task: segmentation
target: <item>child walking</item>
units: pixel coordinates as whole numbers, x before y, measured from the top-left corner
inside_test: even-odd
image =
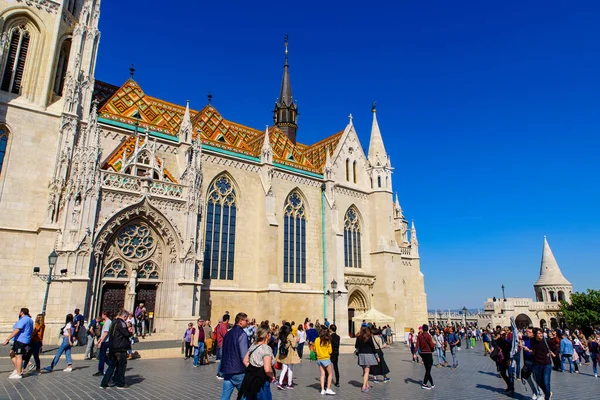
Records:
[[[317,356],[317,363],[320,369],[320,373],[321,395],[336,395],[331,389],[331,386],[333,375],[331,360],[332,346],[330,334],[329,330],[325,327],[320,331],[319,337],[314,341],[315,352]],[[327,375],[327,389],[325,389],[325,381]]]

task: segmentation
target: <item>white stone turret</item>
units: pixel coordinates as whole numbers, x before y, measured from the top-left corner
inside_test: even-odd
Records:
[[[374,103],[372,107],[373,120],[368,153],[369,171],[371,182],[371,186],[374,191],[379,191],[392,192],[391,174],[392,170],[389,159],[385,149],[382,137],[377,120],[376,103]]]
[[[554,256],[545,235],[544,237],[543,251],[540,269],[540,275],[534,286],[537,301],[551,302],[555,302],[563,300],[570,301],[570,295],[572,291],[572,285],[563,275]]]
[[[178,135],[181,141],[185,143],[190,144],[192,140],[193,132],[193,128],[191,120],[189,104],[190,104],[189,99],[186,104],[186,107]]]

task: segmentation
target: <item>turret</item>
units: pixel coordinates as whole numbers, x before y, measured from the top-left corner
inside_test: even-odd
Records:
[[[539,278],[534,284],[534,288],[536,295],[536,300],[540,302],[555,302],[563,300],[570,301],[570,297],[572,290],[572,284],[563,276],[561,271],[549,245],[546,236],[544,236],[543,250]]]
[[[376,101],[372,107],[373,120],[368,155],[368,160],[370,165],[369,170],[371,182],[371,188],[375,191],[386,191],[391,193],[392,189],[391,180],[391,173],[392,169],[383,142],[377,119]]]

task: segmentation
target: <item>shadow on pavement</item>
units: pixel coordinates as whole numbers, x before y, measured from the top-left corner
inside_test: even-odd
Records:
[[[422,381],[413,379],[411,378],[405,378],[404,380],[405,384],[411,383],[416,384],[420,386],[422,383]]]
[[[508,398],[511,398],[519,400],[529,400],[530,398],[529,396],[525,396],[521,394],[517,393],[514,393],[514,395],[510,396],[501,388],[489,386],[490,385],[477,384],[475,388],[488,390],[494,392],[500,395],[504,395]]]
[[[496,377],[498,377],[498,373],[496,371],[496,373],[484,371],[479,370],[481,371],[478,371],[479,373],[488,375]]]
[[[362,388],[362,382],[359,382],[355,380],[350,380],[352,381],[348,381],[348,385],[349,384],[355,387]]]
[[[139,375],[132,375],[130,376],[126,376],[125,379],[126,384],[127,384],[130,386],[132,386],[140,383],[144,381],[146,379]]]

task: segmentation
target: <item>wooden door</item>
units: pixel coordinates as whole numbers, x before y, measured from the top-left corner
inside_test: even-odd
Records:
[[[147,313],[154,313],[155,309],[157,288],[156,284],[139,284],[136,291],[137,293],[135,304],[139,306],[139,303],[143,303],[147,310]],[[156,317],[156,315],[153,316]]]
[[[119,312],[123,309],[125,301],[125,293],[126,289],[123,284],[108,283],[104,285],[102,293],[102,301],[100,309],[103,313],[105,311],[110,312],[111,320]]]

